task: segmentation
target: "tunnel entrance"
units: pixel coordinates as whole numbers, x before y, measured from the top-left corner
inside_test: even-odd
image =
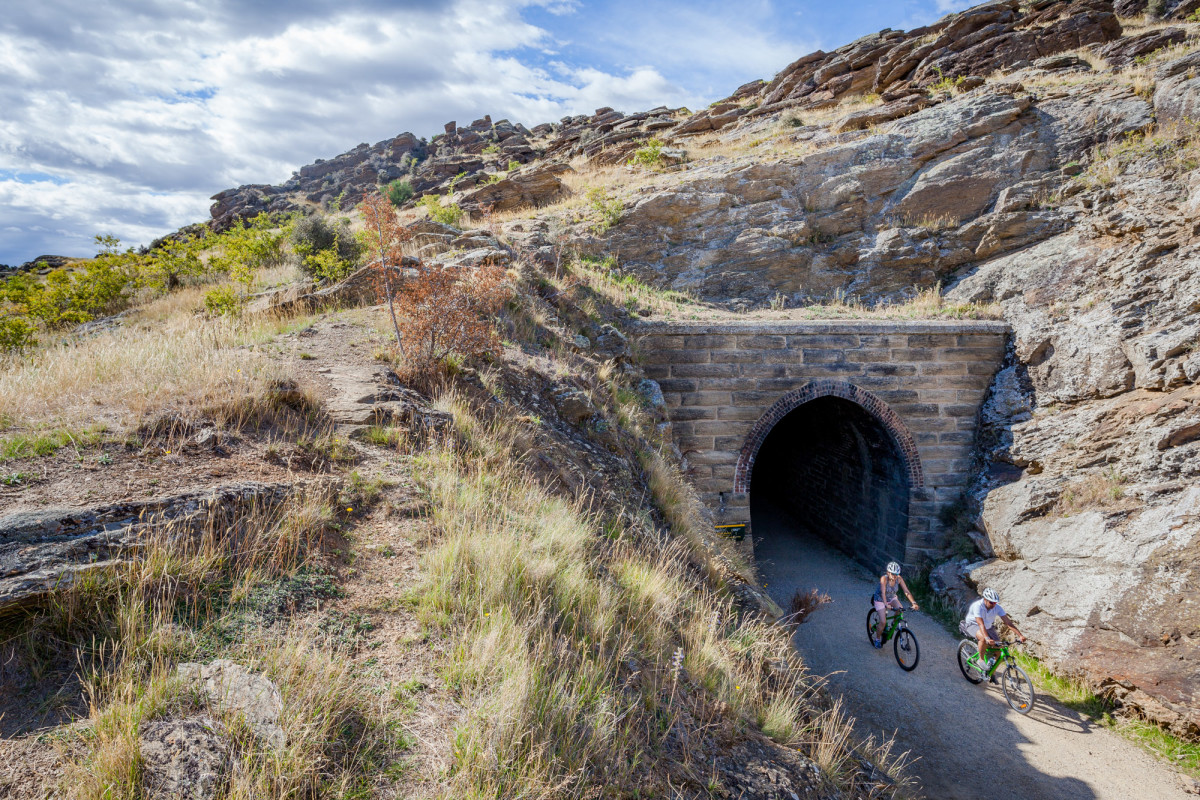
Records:
[[[880,419],[851,399],[829,395],[807,400],[786,411],[766,433],[753,457],[750,473],[750,511],[755,538],[779,535],[781,527],[819,537],[870,568],[881,571],[889,560],[904,561],[909,524],[909,504],[913,467],[896,436]]]

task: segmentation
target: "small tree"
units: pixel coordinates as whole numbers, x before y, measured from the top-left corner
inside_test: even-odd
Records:
[[[397,318],[395,303],[396,290],[401,277],[399,270],[403,257],[402,246],[411,236],[397,220],[395,207],[380,192],[366,198],[360,206],[364,218],[365,228],[361,241],[365,247],[368,263],[375,268],[377,291],[387,302],[398,346],[403,354],[405,344]]]

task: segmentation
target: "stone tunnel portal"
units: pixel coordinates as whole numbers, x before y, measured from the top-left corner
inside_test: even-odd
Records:
[[[883,422],[854,401],[834,396],[823,396],[807,401],[788,412],[769,430],[754,459],[749,488],[752,529],[761,536],[778,529],[780,517],[797,532],[818,536],[871,569],[881,569],[890,560],[904,561],[909,530],[909,509],[912,467],[896,438]]]

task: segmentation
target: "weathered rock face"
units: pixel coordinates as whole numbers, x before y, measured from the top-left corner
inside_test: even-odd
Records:
[[[959,267],[1054,236],[1070,225],[1070,218],[1054,208],[1038,208],[1038,198],[1058,186],[1060,165],[1082,158],[1095,144],[1141,128],[1152,120],[1150,104],[1127,89],[1097,84],[1092,91],[1039,99],[1012,82],[977,89],[890,123],[880,133],[850,132],[813,140],[821,149],[807,157],[764,163],[720,163],[690,170],[684,180],[638,197],[604,239],[584,236],[572,243],[583,250],[621,252],[623,266],[646,280],[717,301],[733,298],[760,302],[779,292],[795,295],[827,295],[839,290],[873,299],[943,280]]]
[[[480,187],[464,194],[458,202],[465,211],[481,211],[500,212],[527,206],[533,207],[540,206],[558,199],[569,191],[558,175],[571,170],[569,166],[560,163],[550,162]]]
[[[139,748],[142,761],[142,784],[147,797],[157,799],[211,800],[218,797],[226,781],[230,748],[219,724],[207,716],[193,716],[181,719],[154,721],[144,724],[139,731]]]
[[[997,558],[969,569],[971,583],[995,586],[1050,661],[1088,676],[1130,705],[1190,736],[1200,732],[1200,606],[1194,596],[1200,577],[1200,373],[1200,270],[1200,180],[1195,165],[1148,147],[1127,158],[1120,176],[1097,184],[1069,183],[1072,196],[1058,208],[1071,227],[1030,247],[969,268],[949,296],[998,302],[1014,331],[1013,366],[997,379],[993,399],[984,409],[989,468],[974,492],[981,503],[980,526]],[[1155,98],[1169,109],[1187,93],[1187,57],[1160,69]]]
[[[818,51],[796,60],[755,93],[744,88],[708,112],[708,129],[722,127],[745,115],[754,118],[789,108],[812,109],[830,105],[845,97],[875,92],[889,100],[942,81],[987,75],[997,69],[1023,66],[1045,56],[1112,40],[1122,33],[1111,3],[1104,0],[1048,0],[1024,5],[1015,0],[997,0],[949,16],[932,25],[905,32],[888,29],[860,39],[830,53]],[[688,120],[678,130],[691,131],[698,121]]]
[[[697,113],[661,107],[630,115],[608,108],[531,128],[485,116],[465,128],[449,121],[444,132],[427,142],[408,132],[373,145],[361,144],[347,153],[303,167],[282,185],[245,185],[213,196],[212,225],[218,229],[262,212],[289,212],[311,203],[328,204],[339,198],[343,209],[355,205],[376,188],[398,178],[410,181],[415,198],[484,186],[484,193],[468,201],[475,207],[538,204],[562,189],[545,175],[525,172],[493,184],[487,183],[512,165],[583,157],[599,165],[623,163],[648,137],[679,138],[715,131],[791,108],[803,110],[829,106],[843,99],[872,92],[906,102],[846,120],[847,131],[896,118],[923,108],[922,90],[930,85],[949,83],[959,89],[975,88],[994,70],[1023,66],[1043,57],[1118,38],[1122,30],[1108,0],[1044,0],[1023,6],[1016,0],[998,0],[947,17],[930,26],[906,32],[885,30],[828,53],[819,51],[800,58],[768,82],[755,80],[738,88],[732,95]]]

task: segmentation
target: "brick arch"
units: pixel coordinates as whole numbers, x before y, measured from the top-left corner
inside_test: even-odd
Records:
[[[896,445],[907,468],[910,487],[914,489],[924,487],[924,478],[917,447],[911,434],[896,413],[882,400],[870,392],[848,383],[829,380],[815,380],[798,389],[784,395],[761,416],[751,429],[741,449],[735,471],[734,493],[748,493],[755,459],[761,446],[776,424],[796,408],[818,398],[832,396],[847,400],[860,406],[885,428]]]

